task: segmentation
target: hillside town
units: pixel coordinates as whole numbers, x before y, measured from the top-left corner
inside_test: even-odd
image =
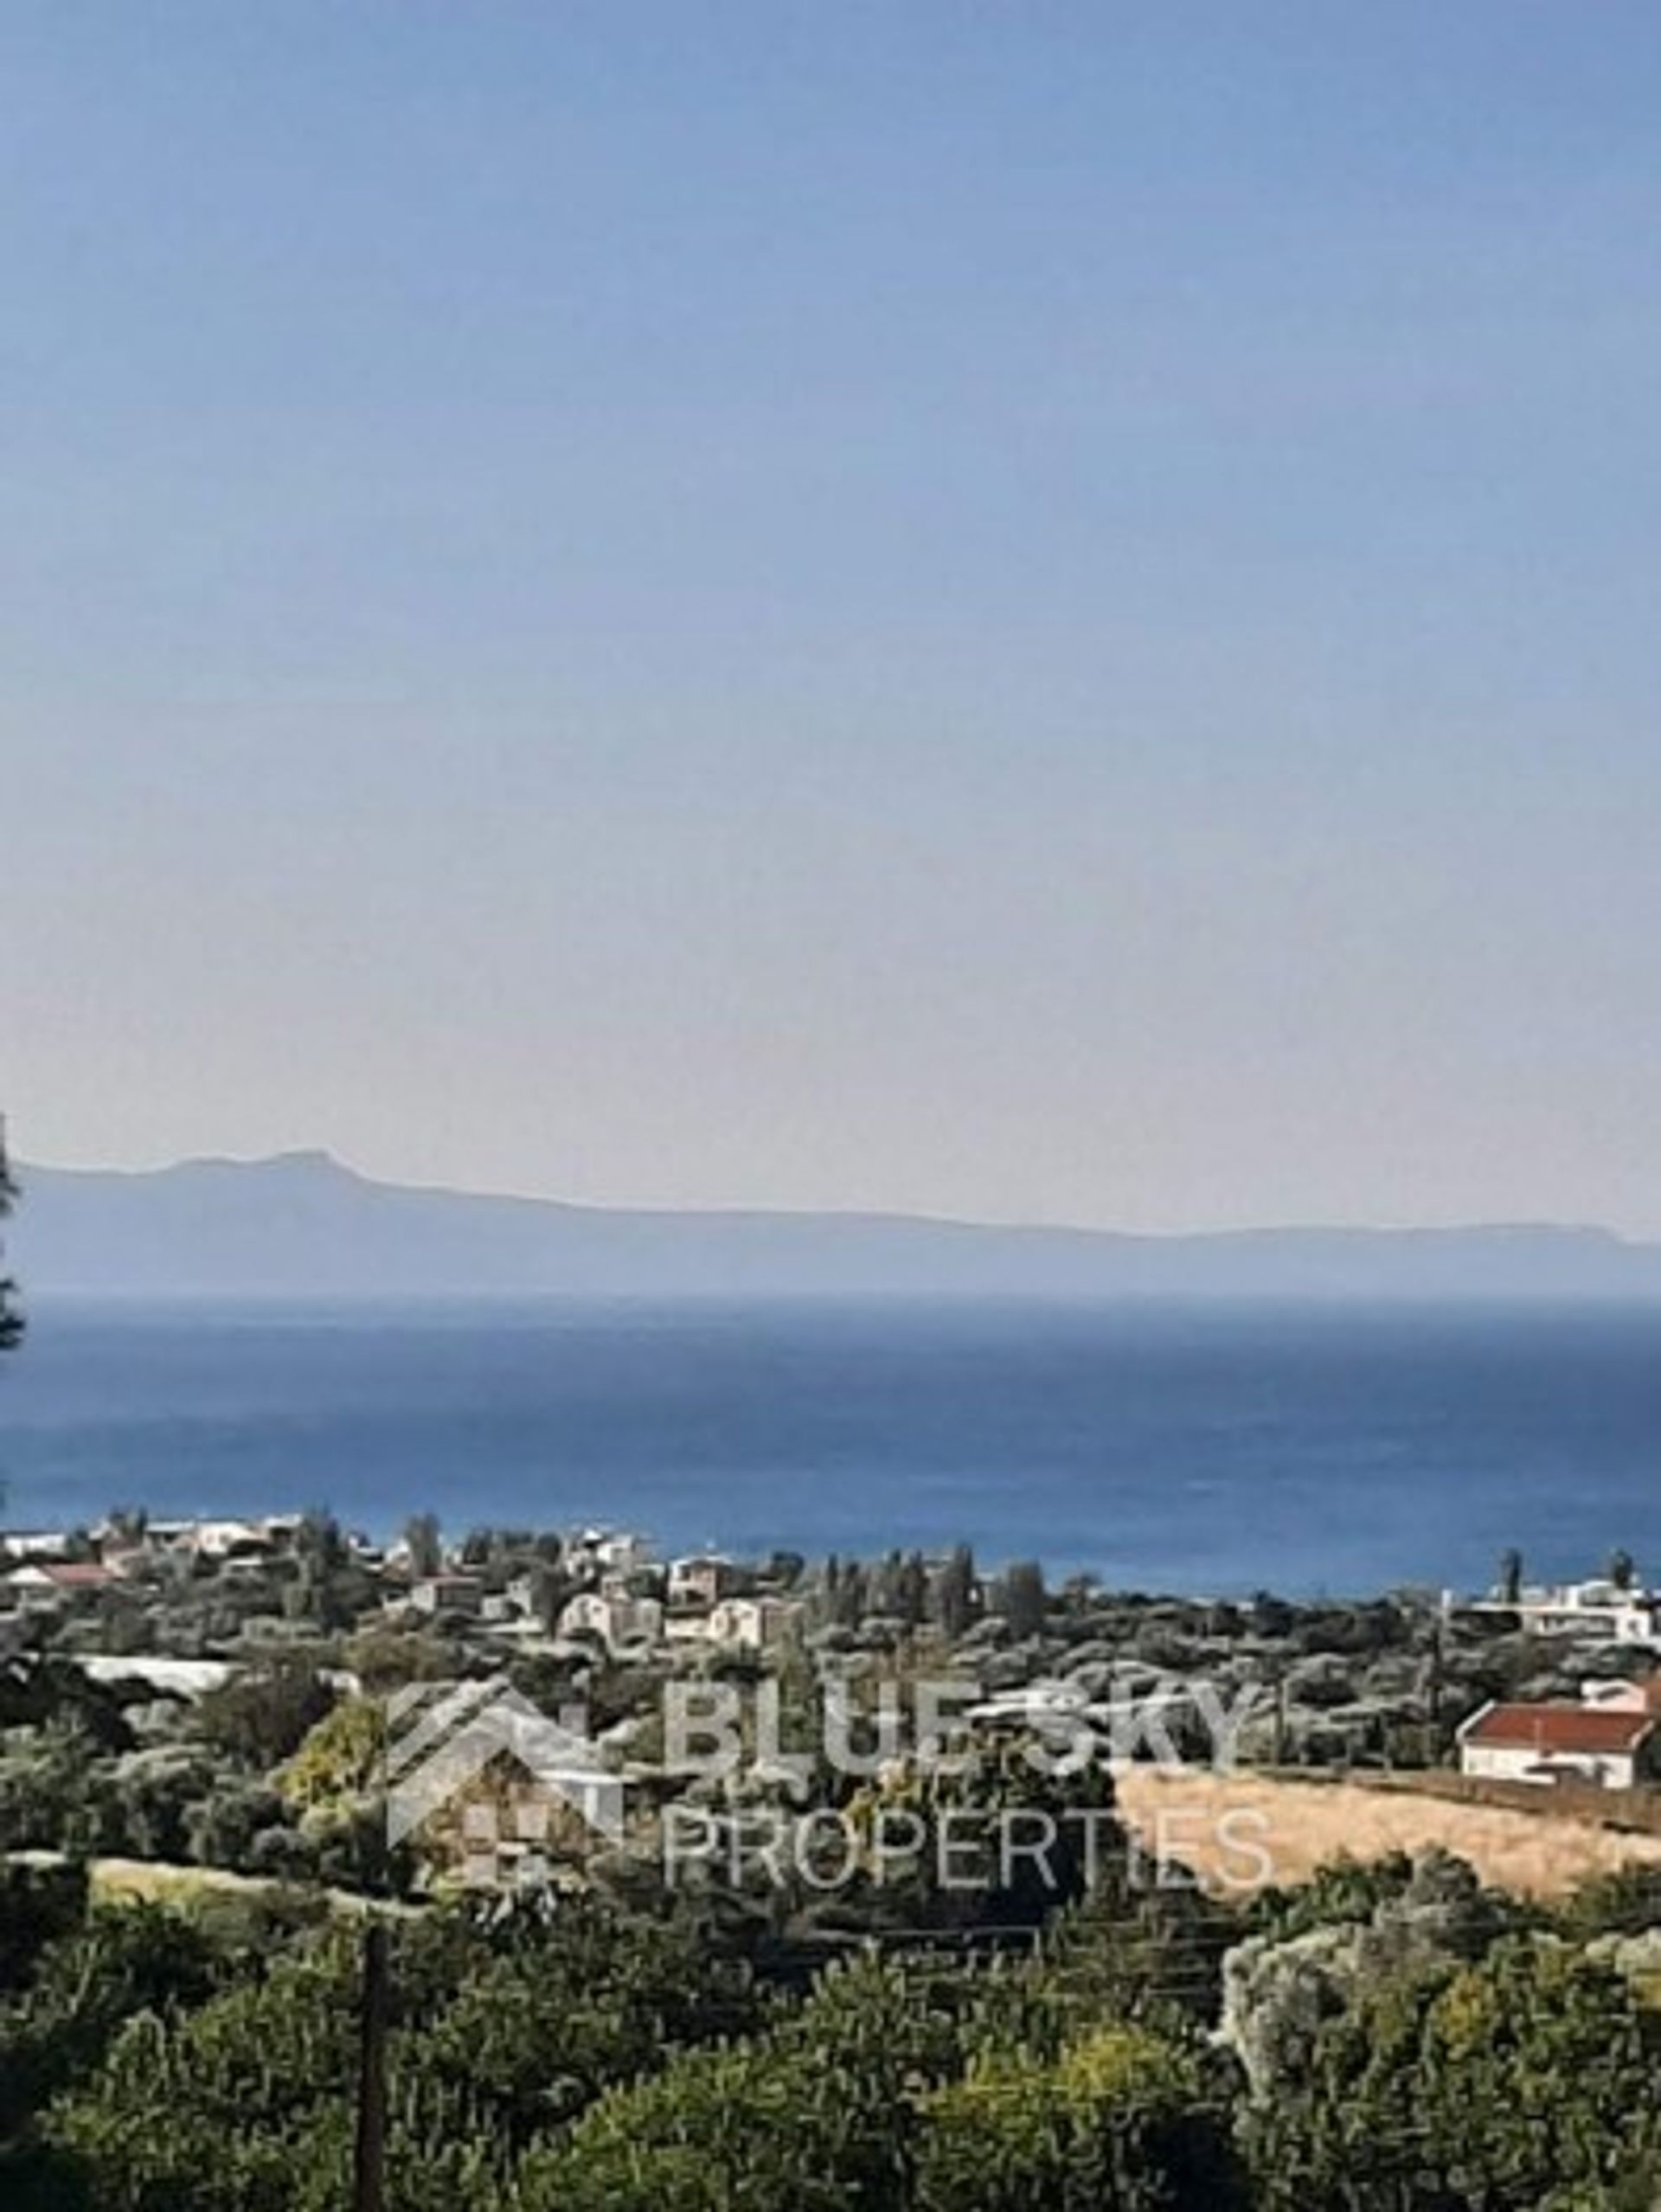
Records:
[[[666,1683],[778,1681],[798,1698],[827,1679],[875,1683],[940,1672],[972,1688],[965,1724],[980,1734],[1094,1728],[1118,1759],[1216,1763],[1208,1699],[1232,1715],[1227,1761],[1271,1774],[1422,1778],[1528,1804],[1600,1792],[1645,1805],[1661,1783],[1661,1603],[1619,1555],[1606,1576],[1548,1591],[1509,1576],[1474,1596],[1405,1592],[1356,1601],[1219,1600],[1114,1592],[1081,1574],[1051,1585],[1035,1561],[984,1572],[965,1546],[935,1558],[734,1560],[713,1550],[663,1560],[640,1534],[601,1528],[540,1531],[479,1529],[453,1539],[422,1514],[384,1544],[317,1513],[170,1520],[126,1509],[83,1529],[10,1529],[0,1541],[0,1849],[86,1850],[350,1883],[365,1864],[376,1778],[362,1761],[319,1790],[313,1769],[337,1754],[352,1716],[408,1683],[497,1681],[549,1714],[580,1702],[602,1761],[635,1781],[651,1778]]]

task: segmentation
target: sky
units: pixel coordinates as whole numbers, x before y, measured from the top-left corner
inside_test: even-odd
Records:
[[[994,0],[16,0],[0,13],[0,1100],[24,1159],[114,1165],[322,1145],[375,1175],[619,1203],[867,1208],[1158,1229],[1295,1221],[1583,1220],[1661,1235],[1661,12],[1642,4]]]

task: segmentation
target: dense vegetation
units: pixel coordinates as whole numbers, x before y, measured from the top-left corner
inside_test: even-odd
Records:
[[[991,1960],[933,1946],[862,1950],[810,1972],[686,1910],[642,1912],[575,1896],[536,1916],[437,1908],[394,1919],[388,2202],[402,2212],[801,2212],[849,2205],[923,2212],[1086,2212],[1086,2208],[1426,2208],[1426,2212],[1639,2212],[1661,2189],[1661,1895],[1653,1879],[1624,1878],[1549,1916],[1486,1894],[1456,1861],[1349,1869],[1232,1913],[1187,1889],[1136,1892],[1117,1881],[1057,1916],[1032,1954]],[[77,1869],[12,1867],[0,1890],[0,2201],[20,2212],[333,2212],[348,2200],[359,1928],[298,1894],[202,1901],[191,1911],[89,1901]]]

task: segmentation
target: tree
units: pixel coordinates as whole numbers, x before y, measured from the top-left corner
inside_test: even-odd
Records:
[[[1636,1565],[1632,1553],[1622,1547],[1611,1553],[1607,1570],[1608,1579],[1616,1589],[1623,1593],[1632,1591],[1636,1580]]]
[[[300,1811],[328,1808],[370,1792],[381,1779],[384,1769],[386,1733],[385,1715],[380,1704],[369,1699],[346,1700],[337,1704],[310,1730],[279,1779],[285,1800]]]
[[[972,1622],[978,1588],[972,1553],[967,1545],[959,1545],[937,1573],[933,1594],[934,1615],[944,1635],[953,1640],[963,1635]]]
[[[307,1508],[294,1535],[294,1553],[307,1572],[320,1578],[345,1565],[350,1555],[337,1520],[326,1506]]]
[[[993,1608],[1007,1619],[1013,1635],[1023,1639],[1042,1633],[1045,1624],[1048,1600],[1042,1569],[1036,1561],[1020,1561],[1010,1564],[998,1580]]]
[[[116,1544],[124,1547],[138,1546],[144,1542],[149,1522],[148,1510],[142,1506],[115,1504],[111,1507],[106,1517],[108,1534]]]
[[[36,1864],[7,1861],[0,1863],[0,1993],[9,1993],[22,1984],[46,1945],[74,1933],[86,1915],[89,1883],[85,1865],[73,1863]]]
[[[201,1865],[256,1874],[285,1856],[286,1847],[298,1843],[287,1822],[283,1801],[274,1788],[263,1779],[237,1779],[218,1786],[187,1809],[184,1824],[187,1848],[191,1859]],[[272,1836],[283,1839],[281,1844],[261,1841]]]
[[[528,1572],[530,1613],[548,1635],[555,1634],[561,1616],[572,1594],[574,1587],[568,1573],[560,1563],[537,1558]]]
[[[442,1549],[440,1525],[436,1516],[429,1512],[412,1516],[406,1523],[403,1540],[407,1549],[409,1568],[412,1575],[419,1578],[437,1575],[442,1568]]]
[[[292,1619],[313,1623],[326,1633],[345,1629],[362,1608],[367,1585],[361,1571],[354,1568],[350,1546],[337,1518],[324,1507],[307,1509],[294,1535],[293,1549],[298,1574],[283,1590],[283,1612]]]
[[[1196,2058],[1133,2026],[1110,2024],[1092,2029],[1051,2062],[1023,2050],[984,2060],[924,2101],[919,2145],[917,2212],[1096,2212],[1108,2205],[1122,2212],[1218,2212],[1245,2199],[1228,2145],[1227,2109],[1207,2085]]]
[[[1516,1606],[1521,1599],[1523,1571],[1523,1556],[1517,1548],[1510,1546],[1503,1552],[1500,1561],[1498,1591],[1502,1601],[1508,1606]]]
[[[869,1609],[868,1574],[859,1561],[850,1561],[839,1566],[833,1561],[826,1576],[826,1599],[830,1624],[849,1628],[857,1627]]]
[[[912,2093],[953,2068],[956,2053],[951,2023],[920,2002],[900,1971],[864,1959],[823,1977],[811,1999],[772,2033],[744,2042],[685,2050],[647,2079],[612,2089],[593,2104],[568,2134],[532,2151],[521,2168],[515,2212],[830,2212],[833,2207],[897,2208],[908,2202],[915,2122]]]
[[[1661,2020],[1619,1975],[1558,1942],[1513,1935],[1473,1963],[1440,1959],[1365,1978],[1351,2004],[1311,2022],[1299,2072],[1251,2112],[1245,2134],[1259,2170],[1262,2205],[1299,2212],[1311,2204],[1417,2205],[1469,2212],[1617,2212],[1652,2204],[1661,2176],[1661,2119],[1653,2093],[1661,2053]]]
[[[204,1741],[221,1752],[269,1769],[292,1756],[315,1727],[336,1704],[336,1694],[313,1663],[303,1657],[284,1655],[266,1669],[232,1679],[202,1699],[196,1713],[196,1727]]]
[[[10,2134],[61,2089],[99,2063],[112,2038],[136,2016],[202,2001],[213,1987],[214,1970],[209,1943],[201,1929],[153,1903],[137,1901],[92,1908],[80,1929],[46,1946],[23,2001],[0,2015],[0,2138]],[[8,2188],[0,2187],[0,2196],[10,2207],[14,2200]]]
[[[131,2002],[123,1982],[106,1975],[112,1997],[127,1998],[113,2021],[99,2016],[79,2075],[46,2117],[43,2132],[51,2147],[77,2161],[90,2184],[87,2202],[106,2212],[320,2212],[345,2202],[346,2108],[338,2085],[351,2075],[354,2032],[350,1948],[338,1931],[311,1949],[277,1959],[267,1972],[221,1992],[196,1991],[201,2000],[189,2010]]]
[[[878,1565],[873,1575],[870,1593],[872,1609],[880,1615],[893,1617],[901,1613],[902,1603],[903,1557],[896,1548],[890,1551]]]
[[[1562,1924],[1571,1934],[1581,1938],[1647,1936],[1651,1931],[1661,1931],[1661,1865],[1636,1862],[1584,1882],[1559,1910]]]
[[[0,1351],[10,1350],[21,1340],[24,1328],[24,1320],[16,1305],[17,1287],[14,1280],[3,1273],[3,1245],[0,1243]],[[18,1196],[18,1189],[10,1170],[3,1119],[0,1119],[0,1221],[3,1221],[12,1211]]]
[[[901,1618],[914,1629],[922,1625],[927,1617],[928,1593],[928,1573],[921,1554],[914,1549],[907,1556],[901,1572],[898,1611]]]

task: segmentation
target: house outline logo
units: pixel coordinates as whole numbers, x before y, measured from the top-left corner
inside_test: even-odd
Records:
[[[548,1798],[569,1808],[594,1836],[619,1844],[624,1837],[624,1783],[606,1766],[587,1731],[586,1707],[568,1705],[555,1720],[542,1711],[498,1675],[483,1681],[418,1683],[395,1692],[386,1703],[387,1829],[388,1845],[398,1846],[459,1797],[497,1756],[505,1753]]]

